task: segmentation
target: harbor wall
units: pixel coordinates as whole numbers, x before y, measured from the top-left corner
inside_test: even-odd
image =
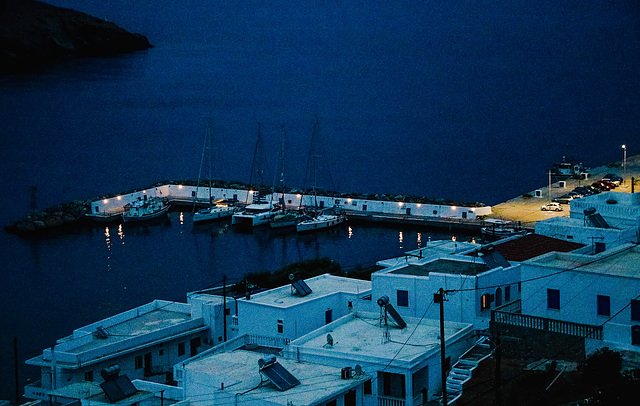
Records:
[[[491,215],[491,207],[470,207],[421,203],[388,201],[339,197],[306,195],[286,193],[284,197],[284,202],[287,207],[293,209],[302,206],[312,207],[316,205],[326,208],[341,208],[347,210],[365,213],[377,213],[408,216],[438,218],[450,218],[474,220],[481,216]],[[166,198],[173,202],[180,203],[207,203],[209,199],[209,188],[173,184],[154,187],[91,202],[91,213],[108,214],[124,211],[124,206],[133,202],[154,197]],[[219,188],[211,188],[211,196],[213,200],[235,200],[243,204],[252,203],[255,191],[243,189]],[[264,196],[269,201],[277,202],[283,199],[282,194],[274,193]]]

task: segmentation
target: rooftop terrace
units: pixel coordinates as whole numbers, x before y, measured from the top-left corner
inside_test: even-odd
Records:
[[[388,273],[416,276],[421,276],[425,277],[432,273],[462,274],[465,275],[476,275],[489,270],[489,267],[485,264],[481,262],[475,262],[457,261],[446,259],[440,259],[421,265],[410,264],[409,265],[390,272]]]
[[[371,282],[369,281],[355,279],[324,274],[316,277],[304,280],[311,289],[311,293],[301,298],[292,288],[291,285],[283,286],[253,295],[249,301],[264,304],[281,307],[285,307],[316,299],[320,297],[341,292],[353,294],[361,294],[371,290]]]

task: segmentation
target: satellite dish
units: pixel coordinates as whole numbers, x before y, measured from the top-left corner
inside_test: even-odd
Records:
[[[332,338],[331,334],[327,334],[326,338],[327,342],[327,343],[329,346],[333,346],[334,342],[333,337]]]
[[[364,374],[362,373],[364,373],[362,368],[361,365],[357,364],[356,363],[354,370],[355,376],[359,376]]]
[[[288,278],[289,278],[290,281],[293,281],[295,278],[294,274],[289,274]]]

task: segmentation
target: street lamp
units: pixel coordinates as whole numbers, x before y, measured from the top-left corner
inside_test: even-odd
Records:
[[[622,146],[623,152],[623,176],[624,180],[622,181],[626,182],[626,145],[623,144]]]

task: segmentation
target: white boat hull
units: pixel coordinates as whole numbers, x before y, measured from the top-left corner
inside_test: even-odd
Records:
[[[198,211],[193,214],[193,223],[202,223],[210,221],[214,221],[219,219],[226,218],[232,216],[234,212],[234,208],[226,207],[223,208],[219,207],[213,207],[209,209],[202,209]]]
[[[133,209],[128,212],[122,214],[123,222],[141,222],[150,220],[158,218],[166,214],[170,208],[170,204],[163,204],[163,205],[155,207]]]
[[[297,224],[296,228],[298,232],[306,232],[315,231],[332,227],[336,226],[344,222],[347,218],[343,215],[320,215],[312,219],[303,221]]]

